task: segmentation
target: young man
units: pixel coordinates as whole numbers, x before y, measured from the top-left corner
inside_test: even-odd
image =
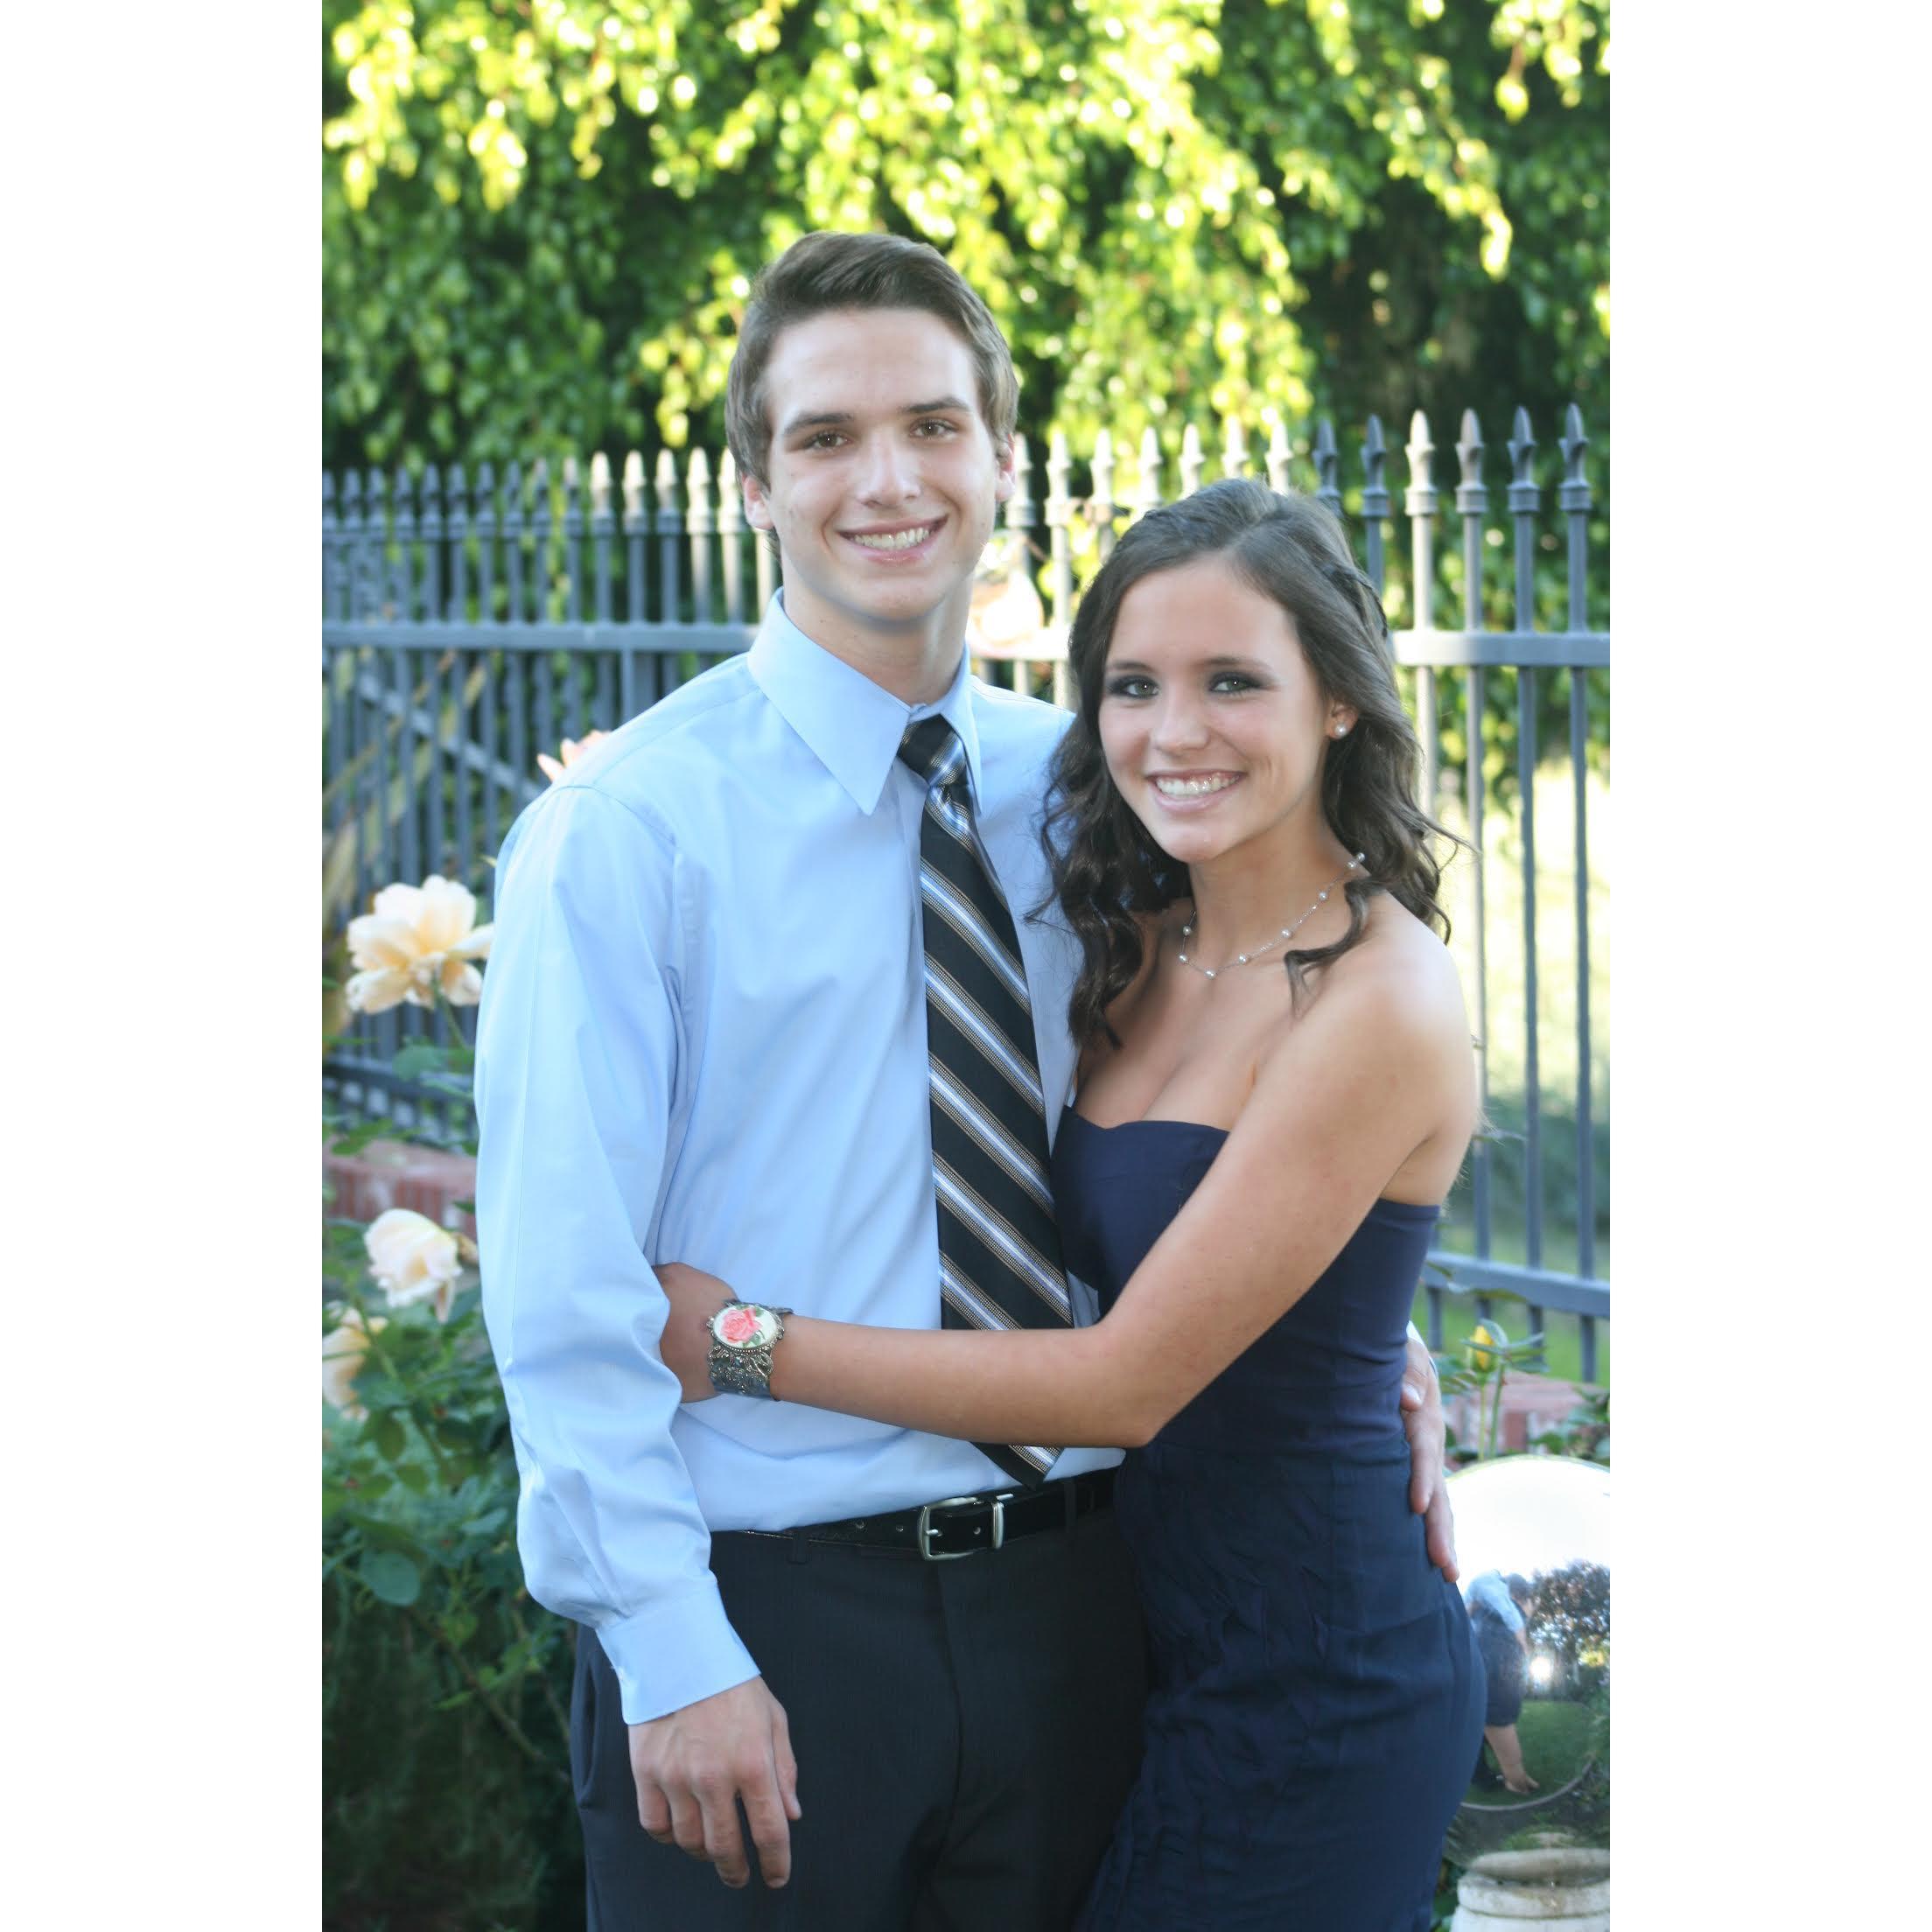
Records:
[[[804,238],[759,277],[731,374],[728,423],[752,524],[777,536],[785,581],[752,647],[630,722],[528,809],[503,848],[478,1048],[484,1299],[523,1478],[519,1538],[532,1594],[582,1623],[571,1739],[594,1928],[777,1926],[845,1932],[949,1927],[1043,1932],[1068,1923],[1135,1769],[1143,1667],[1141,1624],[1110,1505],[1115,1451],[956,1443],[766,1401],[756,1354],[720,1365],[743,1391],[685,1412],[656,1349],[665,1310],[649,1257],[711,1270],[751,1301],[897,1326],[1066,1320],[1086,1307],[1060,1270],[1049,1214],[1010,1270],[963,1226],[958,1176],[1003,1072],[1039,1116],[987,1134],[992,1161],[965,1208],[1036,1180],[1074,1070],[1064,1018],[1077,949],[1069,934],[1027,916],[1047,887],[1036,834],[1046,766],[1066,717],[972,682],[962,643],[976,564],[1012,482],[1017,386],[1007,347],[983,304],[934,250],[886,235]],[[983,970],[1004,974],[1015,1004],[995,1039],[956,987]],[[1413,1425],[1421,1489],[1439,1492],[1440,1418],[1427,1371],[1428,1410]],[[1434,1501],[1431,1548],[1447,1557],[1446,1507]]]

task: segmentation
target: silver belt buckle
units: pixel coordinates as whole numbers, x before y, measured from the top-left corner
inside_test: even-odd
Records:
[[[948,1498],[920,1507],[915,1533],[919,1552],[924,1561],[958,1560],[979,1552],[974,1550],[947,1552],[935,1551],[930,1545],[932,1511],[948,1508],[990,1504],[991,1516],[990,1550],[999,1550],[1004,1543],[1004,1503],[1016,1493],[1004,1492],[990,1499],[977,1494]]]
[[[924,1561],[957,1560],[977,1552],[970,1550],[953,1552],[937,1552],[931,1548],[929,1540],[932,1531],[931,1516],[934,1510],[981,1503],[984,1499],[976,1495],[965,1495],[945,1499],[920,1507],[915,1533],[919,1552]]]

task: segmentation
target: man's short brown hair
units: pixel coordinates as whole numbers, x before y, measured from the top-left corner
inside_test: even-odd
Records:
[[[848,310],[907,309],[928,312],[952,327],[970,351],[977,379],[979,406],[996,448],[1004,452],[1015,433],[1018,383],[1008,345],[984,302],[936,250],[926,244],[885,234],[821,231],[803,236],[760,271],[753,284],[728,376],[726,400],[726,438],[740,473],[764,481],[772,432],[762,382],[776,340],[785,328],[827,312]]]

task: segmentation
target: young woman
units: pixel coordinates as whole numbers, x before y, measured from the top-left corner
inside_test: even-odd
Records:
[[[998,1333],[892,1331],[790,1317],[771,1357],[778,1397],[973,1440],[1129,1445],[1116,1496],[1146,1615],[1153,1663],[1143,1765],[1083,1912],[1083,1927],[1396,1932],[1427,1927],[1439,1848],[1483,1733],[1484,1676],[1462,1600],[1425,1554],[1398,1407],[1407,1314],[1440,1204],[1460,1167],[1478,1112],[1468,1028],[1438,900],[1432,823],[1415,802],[1418,744],[1396,693],[1382,612],[1334,518],[1316,502],[1231,480],[1152,513],[1124,533],[1080,609],[1069,644],[1081,706],[1057,758],[1047,824],[1060,908],[1085,948],[1071,1017],[1082,1051],[1076,1105],[1060,1120],[1052,1177],[1068,1264],[1098,1292],[1104,1319],[1083,1329]],[[708,1274],[661,1268],[673,1308],[662,1348],[691,1400],[710,1396],[708,1323],[727,1288]]]

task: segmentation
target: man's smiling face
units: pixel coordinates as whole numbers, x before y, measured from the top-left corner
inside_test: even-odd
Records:
[[[776,533],[781,549],[788,615],[810,637],[835,653],[955,645],[962,637],[975,568],[991,532],[998,506],[1014,488],[1012,450],[996,451],[982,410],[972,356],[964,340],[938,317],[920,310],[833,311],[787,328],[775,343],[761,385],[772,434],[765,480],[747,477],[744,492],[750,522]]]

